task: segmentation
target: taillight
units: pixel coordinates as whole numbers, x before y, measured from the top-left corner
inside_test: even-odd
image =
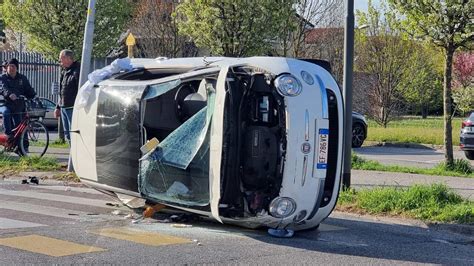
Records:
[[[470,121],[463,121],[461,126],[461,130],[462,129],[467,126],[471,126],[474,124]]]

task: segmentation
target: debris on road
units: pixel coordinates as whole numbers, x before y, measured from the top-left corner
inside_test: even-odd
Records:
[[[39,185],[39,181],[37,177],[35,176],[29,176],[30,183],[34,184]]]
[[[146,208],[143,212],[143,217],[145,218],[149,218],[153,216],[155,212],[157,212],[165,208],[166,206],[161,204],[157,204],[155,205],[150,207],[150,206]]]
[[[120,204],[107,202],[106,205],[109,206],[116,207],[120,207]]]
[[[115,215],[124,215],[125,213],[123,211],[119,210],[116,210],[112,211],[112,214]]]
[[[193,225],[185,224],[172,224],[171,227],[178,228],[191,228],[192,226]]]

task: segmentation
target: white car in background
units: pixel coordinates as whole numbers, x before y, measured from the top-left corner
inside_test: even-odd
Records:
[[[131,70],[117,73],[96,84],[87,99],[76,100],[72,125],[72,158],[75,169],[82,182],[101,190],[145,198],[149,203],[158,203],[211,218],[223,222],[251,228],[262,227],[297,230],[315,228],[333,211],[339,194],[342,156],[343,110],[340,91],[325,62],[314,60],[310,62],[286,58],[264,57],[245,58],[219,58],[131,59]],[[98,71],[97,76],[108,76]],[[85,107],[81,102],[88,101]]]

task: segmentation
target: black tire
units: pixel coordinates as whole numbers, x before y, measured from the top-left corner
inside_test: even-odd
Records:
[[[41,122],[37,121],[30,121],[25,129],[22,133],[19,143],[20,152],[22,156],[36,156],[41,157],[45,154],[47,149],[49,145],[49,133],[46,127]]]
[[[353,148],[357,148],[361,147],[365,139],[365,131],[364,126],[359,123],[357,123],[353,125],[352,130],[352,146]]]
[[[466,158],[470,160],[474,160],[474,150],[470,150],[468,151],[464,151],[465,153]]]

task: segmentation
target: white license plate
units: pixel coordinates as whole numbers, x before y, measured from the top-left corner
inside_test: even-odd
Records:
[[[474,127],[468,126],[469,127],[464,127],[462,131],[464,132],[462,133],[474,133]]]
[[[316,164],[316,168],[319,169],[327,169],[328,149],[328,147],[329,129],[319,129],[318,136],[319,136],[318,147],[316,156],[317,156]]]

